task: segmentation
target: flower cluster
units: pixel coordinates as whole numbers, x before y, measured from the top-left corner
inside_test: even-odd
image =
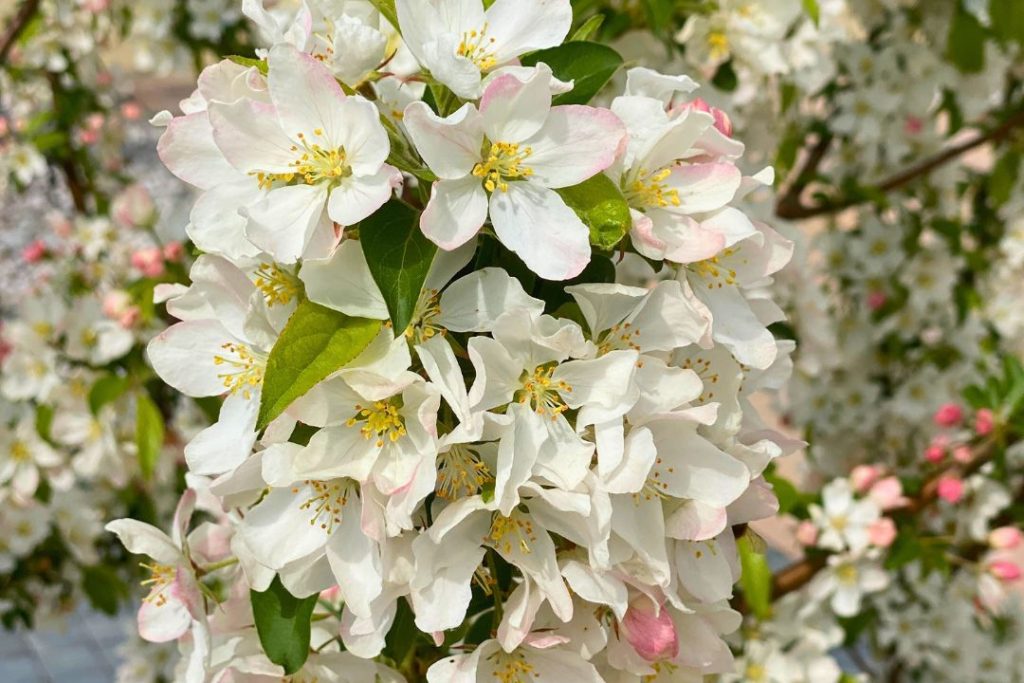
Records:
[[[788,350],[766,328],[781,318],[765,289],[790,256],[790,243],[736,207],[742,196],[771,180],[770,172],[745,177],[736,165],[743,152],[724,113],[689,98],[694,81],[641,68],[627,71],[624,93],[602,108],[588,103],[613,72],[614,50],[586,41],[565,42],[573,19],[569,0],[424,3],[400,0],[392,16],[310,4],[286,19],[244,6],[270,40],[258,60],[226,60],[206,68],[180,116],[161,115],[160,157],[171,171],[201,192],[190,214],[189,236],[203,252],[191,267],[191,285],[159,288],[156,297],[178,321],[150,342],[147,355],[163,381],[191,397],[225,396],[218,420],[185,445],[191,481],[170,536],[132,519],[108,524],[130,551],[151,556],[152,589],[139,615],[143,638],[179,641],[185,681],[251,673],[286,673],[342,682],[424,675],[429,680],[646,680],[731,672],[733,659],[722,637],[740,623],[728,603],[739,568],[733,526],[774,514],[775,502],[761,472],[795,444],[762,425],[749,401],[754,392],[778,388],[788,372]],[[196,504],[214,519],[191,530],[187,520]],[[294,643],[270,634],[284,621],[301,636]]]

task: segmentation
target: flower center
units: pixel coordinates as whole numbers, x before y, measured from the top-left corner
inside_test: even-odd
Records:
[[[262,383],[267,359],[263,356],[244,344],[227,342],[220,347],[226,351],[224,355],[214,355],[214,365],[225,366],[226,371],[217,375],[231,394],[241,391],[245,399],[250,399],[252,390]]]
[[[263,293],[268,305],[272,307],[277,304],[287,304],[301,292],[301,284],[296,276],[273,263],[261,263],[255,274],[255,286]]]
[[[476,494],[485,483],[495,480],[485,463],[481,461],[477,453],[463,444],[456,444],[448,451],[438,456],[438,480],[437,491],[439,496],[448,500],[454,500]]]
[[[366,440],[376,438],[376,447],[383,447],[386,441],[395,442],[407,434],[404,419],[399,412],[400,405],[397,405],[397,399],[393,398],[375,402],[369,406],[355,405],[357,413],[347,420],[346,425],[351,427],[361,422],[365,424],[359,429]]]
[[[845,564],[839,566],[836,570],[836,576],[840,583],[847,585],[852,585],[856,583],[858,578],[858,571],[856,566],[852,564]]]
[[[598,355],[604,355],[612,350],[621,349],[631,349],[639,351],[640,347],[635,340],[640,334],[640,329],[633,327],[632,323],[626,322],[619,323],[607,330],[603,338],[598,346]]]
[[[163,590],[175,579],[177,569],[173,566],[158,564],[150,564],[140,563],[142,567],[149,571],[149,578],[142,581],[140,585],[149,587],[150,592],[144,599],[145,602],[151,602],[159,608],[168,602]]]
[[[276,182],[290,183],[297,179],[304,184],[313,185],[323,181],[334,182],[352,175],[352,170],[347,161],[347,155],[344,147],[329,148],[308,140],[305,134],[301,132],[297,134],[300,145],[292,145],[291,151],[299,153],[298,159],[288,164],[295,170],[285,173],[275,173],[255,172],[259,187],[267,190]],[[323,137],[323,130],[318,128],[314,130],[315,137]]]
[[[483,540],[490,543],[497,549],[508,555],[514,548],[523,554],[531,553],[530,543],[537,539],[531,521],[513,513],[515,516],[505,517],[498,514],[493,518],[489,533]]]
[[[31,452],[26,443],[21,440],[15,440],[10,447],[10,456],[13,461],[17,463],[25,463],[31,461]]]
[[[677,189],[667,187],[664,182],[671,174],[671,168],[664,168],[653,173],[642,168],[632,181],[624,189],[628,203],[635,207],[644,207],[665,208],[669,206],[680,207],[681,201]]]
[[[572,386],[561,380],[553,380],[552,376],[557,364],[549,364],[536,367],[531,375],[526,375],[523,381],[521,390],[518,396],[518,402],[532,406],[537,414],[544,416],[550,416],[553,421],[568,408],[560,393],[572,392]]]
[[[501,683],[532,683],[535,679],[534,667],[525,660],[523,654],[518,652],[508,653],[500,650],[491,656],[494,661],[493,674],[494,678]]]
[[[343,509],[352,493],[352,482],[345,479],[337,479],[329,481],[306,480],[305,482],[312,490],[311,495],[300,505],[300,509],[312,513],[309,522],[310,526],[318,526],[328,534],[332,533],[334,525],[341,522]],[[299,488],[292,488],[293,493],[298,493]]]
[[[723,30],[719,29],[710,32],[707,37],[707,42],[711,59],[716,61],[728,57],[730,50],[730,42],[727,36]]]
[[[705,260],[689,264],[690,268],[698,275],[706,280],[708,289],[721,288],[724,284],[737,285],[737,273],[735,269],[725,267],[722,263],[722,258],[730,256],[737,252],[737,248],[726,248],[720,254]]]
[[[415,344],[425,341],[438,334],[443,336],[447,330],[433,322],[441,313],[439,292],[435,289],[424,288],[419,295],[413,314],[412,322],[405,332],[406,336]]]
[[[493,68],[497,63],[494,47],[495,38],[486,36],[490,24],[485,22],[480,30],[474,29],[463,33],[456,54],[468,59],[482,71],[487,71]]]
[[[505,192],[509,189],[507,181],[523,179],[533,175],[533,170],[529,167],[524,165],[524,161],[532,154],[532,147],[520,147],[519,143],[494,142],[484,154],[484,160],[474,166],[472,173],[475,177],[483,179],[484,188],[493,193],[496,189]]]

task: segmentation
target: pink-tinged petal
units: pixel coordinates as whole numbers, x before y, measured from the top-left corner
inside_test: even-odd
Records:
[[[413,102],[406,107],[403,121],[415,146],[433,172],[443,179],[457,179],[468,175],[481,159],[481,150],[484,134],[482,117],[473,105],[467,104],[446,118],[438,117],[424,102]]]
[[[231,103],[212,102],[209,107],[209,116],[217,146],[233,167],[244,173],[266,172],[273,173],[288,173],[293,170],[291,164],[299,156],[293,148],[294,144],[285,134],[278,123],[276,111],[272,105],[244,99]]]
[[[679,651],[679,641],[674,622],[667,608],[654,605],[645,595],[632,601],[620,626],[626,639],[641,657],[649,661],[655,661],[675,658]]]
[[[311,144],[316,143],[329,147],[324,142],[338,144],[348,124],[343,107],[347,97],[334,77],[325,65],[308,55],[287,44],[279,44],[272,48],[268,57],[268,82],[271,99],[276,109],[280,125],[288,137],[296,141],[301,133]]]
[[[328,219],[324,210],[328,191],[326,185],[295,185],[273,189],[260,202],[243,210],[248,218],[246,234],[250,241],[268,253],[277,261],[283,263],[293,263],[303,256],[307,246],[316,231]]]
[[[162,595],[163,599],[153,596],[142,603],[138,613],[138,628],[140,636],[147,641],[157,643],[169,642],[176,640],[188,632],[192,619],[188,609],[185,604],[168,594],[169,587],[164,587]]]
[[[390,152],[390,144],[387,133],[380,121],[380,113],[374,104],[361,97],[351,97],[335,107],[336,113],[344,122],[336,137],[328,138],[331,142],[344,148],[347,162],[356,175],[371,175],[379,172]]]
[[[455,180],[441,180],[434,183],[431,190],[431,197],[421,217],[420,226],[425,236],[446,251],[451,251],[466,243],[477,234],[487,217],[487,197],[478,178],[470,176]]]
[[[203,111],[187,116],[174,118],[161,136],[157,146],[158,155],[166,167],[178,178],[201,189],[206,190],[238,177],[239,173],[226,159],[214,141],[213,129],[207,112]]]
[[[668,260],[678,263],[690,263],[705,260],[718,254],[725,246],[726,240],[724,235],[717,231],[705,229],[701,224],[688,216],[678,216],[659,209],[653,209],[646,215],[635,211],[631,211],[634,221],[630,236],[639,253],[654,260]]]
[[[672,167],[671,173],[665,182],[668,187],[677,191],[681,206],[668,206],[667,210],[690,214],[717,210],[733,200],[742,180],[742,174],[735,165],[728,163],[703,163]]]
[[[559,188],[578,184],[609,167],[624,148],[626,141],[626,130],[620,119],[607,109],[575,105],[553,107],[545,123],[537,134],[524,141],[523,145],[532,148],[532,153],[524,163],[533,170],[532,180],[546,187]]]
[[[488,138],[493,141],[517,143],[537,133],[543,125],[549,113],[551,98],[550,91],[551,69],[540,63],[527,80],[523,80],[512,74],[499,75],[489,83],[480,101],[480,110]]]
[[[495,57],[498,64],[503,64],[527,52],[560,45],[567,35],[572,23],[572,5],[565,0],[496,0],[485,13],[488,26],[487,36],[494,39]]]
[[[511,182],[507,191],[496,191],[490,198],[490,215],[498,239],[521,258],[530,269],[542,278],[552,280],[565,280],[579,275],[590,261],[591,253],[588,228],[554,191],[530,182]]]
[[[181,557],[181,551],[164,532],[150,525],[134,519],[118,519],[108,523],[104,528],[111,533],[115,534],[128,551],[134,554],[148,556],[159,564],[175,566]]]
[[[333,221],[344,226],[352,225],[368,217],[390,199],[395,189],[401,186],[402,178],[400,171],[389,165],[385,165],[374,174],[363,176],[352,176],[346,179],[338,186],[331,190],[328,202],[328,214]]]
[[[186,535],[196,503],[196,492],[192,489],[186,489],[180,498],[175,510],[172,523],[171,539],[178,548],[182,547],[182,542]]]
[[[217,376],[224,372],[224,366],[216,362],[216,357],[230,355],[223,345],[237,341],[217,320],[196,320],[177,323],[153,339],[147,347],[147,354],[151,365],[164,382],[189,396],[214,396],[224,393],[226,389],[223,379]]]

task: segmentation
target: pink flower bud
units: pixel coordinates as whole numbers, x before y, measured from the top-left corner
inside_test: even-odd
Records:
[[[887,296],[883,291],[874,290],[868,293],[866,301],[868,308],[873,311],[876,311],[882,308],[885,304],[887,300]]]
[[[858,465],[851,471],[850,478],[851,484],[858,493],[864,493],[880,478],[882,471],[880,467],[873,465]]]
[[[152,248],[141,249],[133,253],[131,257],[131,265],[147,277],[158,277],[164,273],[164,264],[162,250],[158,247],[150,247]]]
[[[891,518],[887,517],[882,517],[871,524],[868,528],[868,535],[870,543],[881,548],[886,548],[890,546],[896,538],[897,532],[895,524]]]
[[[126,329],[132,328],[138,321],[141,315],[139,307],[135,306],[131,306],[122,313],[117,320],[120,326]]]
[[[165,244],[163,248],[163,255],[166,260],[170,262],[176,262],[180,260],[183,255],[184,251],[183,245],[178,241],[172,241]]]
[[[964,486],[962,480],[952,475],[945,475],[939,479],[937,486],[937,493],[940,498],[951,504],[955,504],[960,501],[964,493]]]
[[[902,485],[899,479],[893,475],[880,480],[873,485],[869,492],[869,496],[882,510],[888,510],[906,505],[907,500],[903,495]]]
[[[719,109],[711,106],[704,100],[698,97],[692,101],[683,105],[680,109],[693,109],[711,114],[714,120],[714,125],[717,130],[727,137],[732,137],[734,129],[731,120],[726,113]]]
[[[0,116],[0,137],[4,136],[8,133],[9,129],[8,123],[6,117]]]
[[[22,259],[25,263],[35,263],[42,259],[46,254],[47,250],[45,243],[41,240],[35,240],[26,246],[21,253]]]
[[[990,547],[997,549],[1013,549],[1020,545],[1024,537],[1020,529],[1010,526],[1004,526],[993,530],[989,533],[988,540]]]
[[[647,661],[655,661],[674,658],[678,655],[679,643],[675,625],[667,609],[663,607],[659,608],[647,597],[640,597],[631,602],[621,623],[621,629],[626,639],[640,656]]]
[[[143,186],[137,183],[128,186],[115,197],[111,204],[111,217],[122,227],[130,228],[147,225],[155,219],[156,211],[154,203],[148,190]]]
[[[140,118],[142,114],[142,108],[138,103],[131,101],[122,104],[120,108],[122,117],[128,120],[136,120]]]
[[[945,451],[942,446],[933,443],[927,447],[924,453],[924,457],[928,462],[935,463],[941,462],[945,456]]]
[[[85,145],[93,145],[98,141],[99,135],[96,131],[90,130],[83,130],[78,132],[78,138],[81,143]]]
[[[974,426],[976,434],[980,436],[984,436],[990,434],[994,428],[994,413],[989,409],[984,408],[978,410],[975,415],[975,422]]]
[[[970,447],[964,444],[961,444],[953,449],[952,454],[953,459],[960,463],[969,463],[973,458],[973,454]]]
[[[993,576],[1003,581],[1015,581],[1020,579],[1022,575],[1022,571],[1020,566],[1014,562],[1007,560],[999,560],[990,563],[987,568],[988,572]]]
[[[819,530],[815,524],[808,520],[802,520],[798,526],[796,532],[796,540],[804,546],[810,547],[815,545],[817,541]]]
[[[105,116],[101,113],[97,112],[89,115],[85,121],[86,126],[89,130],[98,131],[103,128],[105,121]]]
[[[923,129],[923,120],[919,117],[910,115],[906,117],[904,127],[905,133],[912,135],[918,135]]]
[[[104,295],[102,303],[102,310],[105,316],[111,319],[117,319],[124,314],[131,304],[131,298],[129,294],[122,290],[113,290]]]
[[[952,427],[958,425],[963,418],[963,412],[960,406],[954,403],[946,403],[939,407],[932,417],[935,424],[941,427]]]

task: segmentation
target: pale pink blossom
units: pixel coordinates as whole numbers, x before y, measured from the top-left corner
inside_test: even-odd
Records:
[[[973,457],[972,449],[968,445],[962,444],[952,449],[952,456],[954,460],[960,463],[967,463],[971,461]]]
[[[975,431],[977,435],[982,436],[990,434],[994,427],[994,414],[990,409],[982,408],[975,413]]]
[[[960,423],[963,418],[963,411],[961,407],[954,403],[946,403],[939,407],[933,415],[933,420],[935,424],[941,427],[952,427]]]
[[[868,529],[869,538],[872,545],[883,548],[889,547],[895,539],[897,534],[897,530],[895,524],[891,518],[887,517],[882,517],[870,525]]]
[[[808,520],[803,520],[798,526],[796,532],[796,538],[802,545],[810,547],[816,544],[818,536],[818,528],[814,523]]]
[[[46,254],[47,250],[46,244],[41,240],[35,240],[27,245],[22,252],[22,260],[26,263],[35,263],[42,259]]]
[[[990,532],[988,538],[989,545],[993,548],[998,549],[1012,549],[1018,547],[1024,539],[1024,535],[1019,528],[1009,526],[1005,526],[994,529]]]
[[[674,622],[666,608],[655,605],[648,597],[641,597],[631,602],[621,624],[622,631],[626,639],[641,657],[649,661],[656,661],[675,658],[679,651],[679,641]]]
[[[158,277],[164,273],[164,263],[162,251],[159,247],[153,247],[138,250],[131,255],[131,265],[137,270],[147,277]]]
[[[882,510],[888,510],[906,505],[908,501],[903,495],[902,485],[899,479],[894,476],[889,476],[878,481],[871,488],[868,495]]]
[[[874,483],[878,481],[882,473],[882,469],[875,465],[858,465],[851,471],[850,480],[855,490],[859,493],[863,493],[870,489]]]
[[[955,476],[951,475],[945,475],[939,479],[937,487],[937,493],[940,498],[951,504],[955,504],[960,501],[964,493],[964,485],[962,480]]]
[[[1021,567],[1017,563],[1007,560],[997,560],[988,565],[987,570],[990,574],[1003,581],[1015,581],[1020,579],[1022,575]]]

